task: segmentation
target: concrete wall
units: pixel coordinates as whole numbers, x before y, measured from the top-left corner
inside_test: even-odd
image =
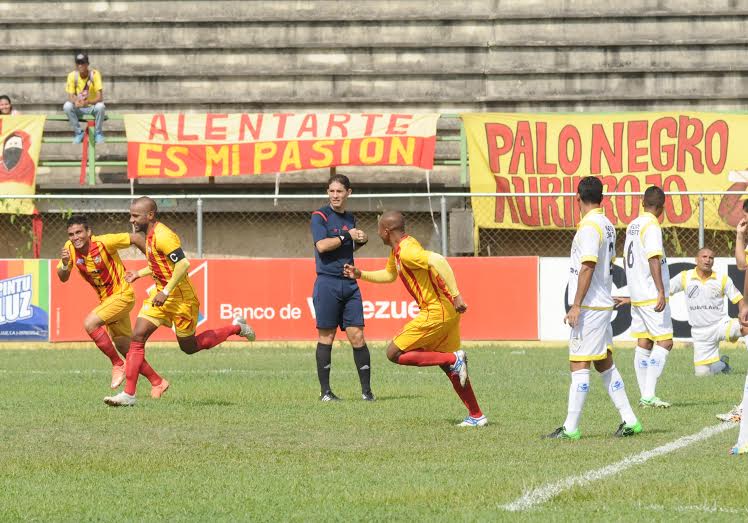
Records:
[[[64,79],[76,51],[86,49],[105,80],[105,100],[112,111],[185,111],[370,110],[471,111],[603,111],[689,108],[709,110],[746,110],[748,94],[745,84],[748,56],[748,0],[631,0],[624,2],[525,0],[466,0],[458,3],[420,0],[360,0],[355,2],[323,0],[223,1],[0,2],[0,44],[3,49],[3,88],[23,111],[59,112],[64,96]],[[73,186],[77,178],[76,170],[56,170],[40,176],[41,187],[53,190]],[[116,190],[125,186],[121,168],[103,168],[98,181]],[[444,166],[436,171],[436,186],[459,186],[459,170]],[[412,171],[397,170],[377,183],[415,187]],[[68,158],[79,155],[79,149],[62,145],[44,147],[45,158]],[[311,172],[284,178],[286,184],[320,183],[327,174]],[[104,159],[123,159],[125,147],[111,143],[99,150]],[[439,156],[456,159],[455,144],[440,144]],[[50,131],[65,135],[65,125],[50,123]],[[253,178],[250,183],[271,186],[274,180]],[[122,132],[112,121],[109,132]]]

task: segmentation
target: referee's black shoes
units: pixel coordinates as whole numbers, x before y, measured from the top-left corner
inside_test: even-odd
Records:
[[[323,402],[340,401],[340,397],[339,399],[331,390],[328,390],[321,394],[319,399]]]

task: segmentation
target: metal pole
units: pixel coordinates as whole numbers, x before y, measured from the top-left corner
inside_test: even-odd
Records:
[[[461,186],[464,187],[467,185],[468,175],[468,163],[467,140],[464,126],[464,122],[460,119],[460,178]]]
[[[705,242],[704,237],[705,230],[704,229],[705,225],[704,208],[704,196],[700,195],[698,200],[699,206],[699,215],[698,219],[699,227],[699,237],[698,235],[699,247],[700,249],[704,247]]]
[[[441,250],[442,255],[446,257],[448,254],[448,236],[447,228],[448,224],[447,215],[447,205],[445,196],[440,196],[440,210],[441,232]]]
[[[203,202],[202,198],[198,198],[196,204],[197,226],[197,257],[202,259],[203,255]]]

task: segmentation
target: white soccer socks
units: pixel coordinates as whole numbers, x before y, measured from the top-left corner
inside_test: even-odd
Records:
[[[582,369],[571,373],[571,383],[569,391],[569,396],[567,417],[563,425],[567,432],[574,432],[577,430],[583,407],[589,391],[590,379],[590,369]]]
[[[650,399],[656,396],[656,384],[664,369],[669,352],[668,350],[659,345],[655,345],[652,351],[648,364],[645,384],[642,391],[642,398]]]
[[[645,397],[644,392],[647,379],[647,372],[649,361],[651,357],[651,351],[638,346],[637,346],[635,350],[634,363],[635,371],[640,393],[640,397]]]
[[[618,410],[624,423],[631,426],[637,422],[637,418],[633,411],[627,396],[623,380],[615,365],[614,364],[611,368],[601,373],[601,377],[603,385],[607,391],[614,405]]]

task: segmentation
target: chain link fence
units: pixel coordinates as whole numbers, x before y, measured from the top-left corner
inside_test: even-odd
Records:
[[[370,243],[359,252],[359,256],[384,257],[389,251],[376,237],[377,218],[384,210],[397,209],[405,212],[408,231],[428,249],[454,256],[567,256],[579,217],[572,195],[539,195],[507,198],[501,195],[471,197],[469,193],[441,193],[437,194],[399,194],[353,195],[347,208],[356,215],[359,226],[370,235]],[[308,221],[312,211],[327,204],[324,195],[265,195],[207,196],[164,195],[155,197],[159,207],[159,219],[180,234],[185,252],[192,257],[220,258],[243,257],[308,257],[313,253]],[[666,253],[670,256],[693,256],[700,245],[711,247],[718,256],[733,256],[735,240],[734,226],[742,218],[742,193],[669,194],[666,213],[672,223],[680,221],[687,227],[673,226],[663,228]],[[41,258],[57,258],[67,238],[66,221],[73,213],[86,213],[95,234],[130,231],[128,208],[131,196],[77,195],[73,196],[40,196],[34,199],[43,223]],[[33,256],[34,233],[31,216],[0,213],[0,258],[24,258]],[[640,196],[612,195],[603,202],[617,219],[619,253],[623,247],[625,223],[638,213]],[[504,208],[502,217],[497,210],[502,199],[513,204],[517,223],[513,222],[512,209]],[[137,258],[142,256],[135,248],[121,253],[124,258]],[[522,223],[537,223],[531,229]],[[505,223],[500,229],[495,222]]]
[[[542,256],[568,256],[576,225],[580,218],[574,195],[535,195],[516,198],[505,198],[501,195],[470,198],[470,205],[475,221],[478,225],[475,254],[481,256],[509,255]],[[663,240],[666,253],[673,257],[692,257],[701,246],[711,247],[718,256],[734,256],[735,226],[743,218],[742,203],[743,193],[723,193],[703,194],[669,193],[666,200],[665,215],[671,225],[663,227]],[[607,195],[602,204],[617,230],[617,251],[622,252],[626,226],[640,211],[642,198],[638,195],[625,193],[620,195]],[[481,224],[503,222],[508,226],[481,227]]]

